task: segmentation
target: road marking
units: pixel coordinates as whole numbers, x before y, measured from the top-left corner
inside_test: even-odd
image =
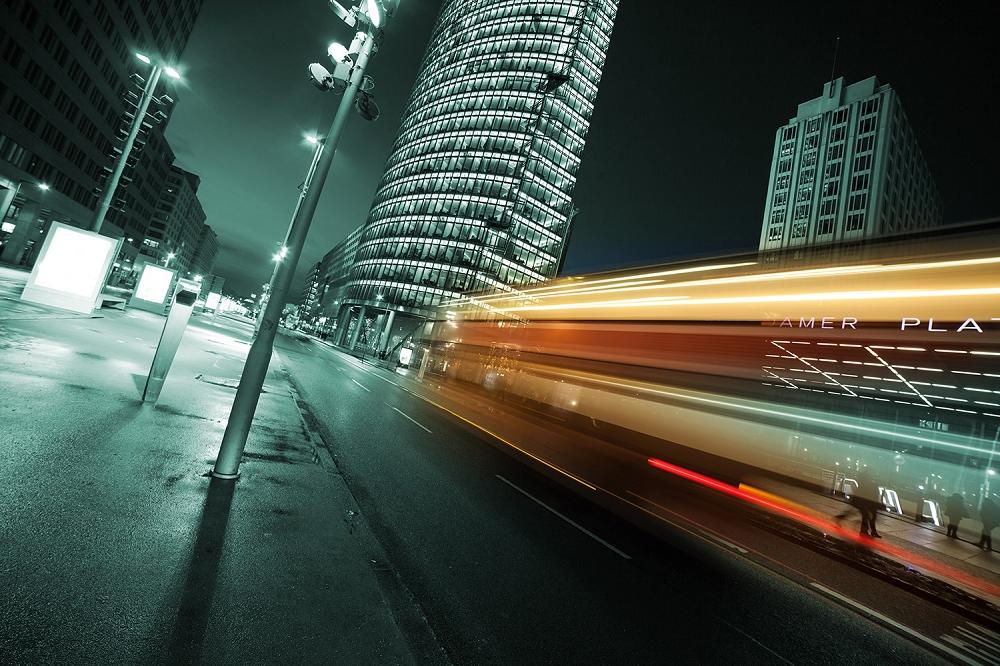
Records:
[[[363,385],[352,378],[349,379],[358,386],[365,390],[366,392],[370,392],[370,389],[369,389]]]
[[[358,366],[358,368],[375,377],[393,385],[411,395],[430,404],[485,433],[495,439],[553,470],[596,492],[597,487],[583,479],[528,451],[475,422],[449,409],[429,398],[419,394],[393,381],[373,372],[365,367]],[[348,358],[353,360],[353,356]]]
[[[629,560],[633,559],[630,556],[561,513],[530,494],[502,476],[497,473],[496,478],[511,487],[576,528],[603,545],[623,558]]]
[[[870,616],[875,618],[912,637],[964,663],[974,666],[979,666],[980,662],[976,661],[945,645],[920,633],[915,630],[892,619],[885,615],[816,582],[811,582],[811,586],[827,595],[851,606]]]
[[[967,621],[964,625],[954,627],[951,634],[942,635],[941,639],[970,655],[983,663],[995,664],[1000,662],[1000,635],[975,623]]]
[[[413,423],[427,432],[432,434],[432,431],[427,428],[397,408],[386,403],[388,407],[389,406],[395,411]]]

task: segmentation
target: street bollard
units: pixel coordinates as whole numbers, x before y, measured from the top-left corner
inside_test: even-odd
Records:
[[[174,295],[169,313],[159,341],[145,386],[142,398],[144,402],[156,403],[166,377],[170,369],[199,292],[196,283],[181,280]]]

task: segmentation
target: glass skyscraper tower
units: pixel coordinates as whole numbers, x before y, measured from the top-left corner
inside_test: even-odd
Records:
[[[445,0],[363,231],[347,291],[347,308],[340,314],[343,333],[350,322],[381,315],[372,335],[368,324],[360,329],[371,346],[388,344],[394,314],[428,318],[436,305],[463,292],[508,288],[556,276],[574,213],[572,195],[617,9],[617,0]]]

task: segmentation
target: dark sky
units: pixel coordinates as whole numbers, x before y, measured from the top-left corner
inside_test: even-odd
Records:
[[[794,114],[798,103],[819,95],[831,71],[835,36],[841,36],[837,72],[853,82],[874,74],[898,91],[942,194],[947,221],[960,221],[1000,215],[996,74],[998,61],[987,8],[961,3],[668,3],[655,0],[622,0],[575,195],[579,209],[564,269],[568,273],[756,248],[775,129]],[[321,0],[249,3],[232,0],[207,0],[183,60],[189,89],[183,92],[167,133],[182,165],[202,176],[201,198],[222,245],[217,269],[237,291],[252,291],[269,278],[271,253],[283,237],[311,152],[301,143],[302,132],[314,130],[337,98],[311,88],[303,72],[307,62],[324,61],[327,42],[350,37]],[[355,116],[348,124],[301,262],[299,274],[365,218],[439,5],[435,0],[404,0],[371,67],[383,118],[372,125]]]

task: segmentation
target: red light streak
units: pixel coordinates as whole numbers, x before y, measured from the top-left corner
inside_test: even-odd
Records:
[[[877,541],[841,527],[833,522],[819,518],[797,509],[777,503],[718,480],[656,458],[648,458],[648,464],[653,467],[752,504],[810,526],[826,534],[832,534],[846,541],[857,543],[869,549],[879,551],[895,559],[936,574],[943,578],[959,581],[966,586],[993,596],[1000,596],[1000,587],[938,562],[924,557],[884,541]]]

